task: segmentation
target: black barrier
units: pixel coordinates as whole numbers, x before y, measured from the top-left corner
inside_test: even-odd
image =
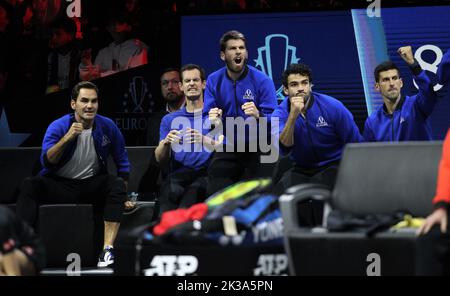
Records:
[[[243,246],[237,247],[207,246],[195,245],[195,246],[159,244],[155,244],[148,242],[141,245],[137,242],[125,242],[122,240],[117,243],[115,249],[115,260],[114,275],[160,276],[275,276],[288,275],[288,260],[284,250],[283,246]]]
[[[100,88],[99,107],[98,113],[114,120],[123,133],[127,146],[144,145],[147,126],[149,117],[155,112],[160,110],[165,106],[161,98],[159,78],[162,67],[153,63],[131,69],[92,81]],[[40,146],[45,132],[49,124],[56,119],[72,111],[70,107],[70,96],[71,90],[69,89],[46,95],[40,95],[35,92],[17,89],[9,95],[15,99],[6,100],[4,107],[8,119],[9,127],[11,133],[29,134],[29,136],[20,146],[27,147]]]

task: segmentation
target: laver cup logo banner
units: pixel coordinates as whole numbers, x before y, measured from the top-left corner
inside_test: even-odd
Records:
[[[164,103],[160,96],[160,73],[162,69],[160,65],[149,63],[149,64],[124,71],[98,79],[93,82],[100,88],[99,109],[99,114],[112,118],[120,129],[125,138],[126,144],[130,146],[142,145],[145,138],[149,117],[156,112],[164,108]],[[62,114],[67,113],[71,88],[44,96],[40,96],[36,94],[30,97],[23,97],[19,96],[2,105],[3,101],[0,101],[0,147],[35,146],[40,146],[46,129],[49,123]],[[48,102],[44,105],[37,102]],[[27,117],[27,123],[22,119]],[[22,108],[25,104],[28,108]]]
[[[191,61],[200,61],[208,74],[212,73],[225,65],[218,57],[219,51],[219,40],[224,33],[230,30],[237,30],[243,33],[247,41],[248,59],[248,65],[255,67],[273,80],[279,102],[284,99],[281,80],[283,71],[292,63],[307,63],[313,70],[314,91],[322,92],[339,99],[351,110],[357,122],[362,127],[367,116],[360,70],[352,20],[350,11],[338,12],[281,13],[267,14],[249,14],[210,16],[190,16],[181,18],[182,64]],[[198,51],[195,44],[202,44],[202,52]],[[257,90],[253,90],[253,95],[257,101]],[[194,30],[200,34],[190,34]]]
[[[123,94],[120,108],[116,114],[116,122],[121,129],[126,130],[145,130],[147,127],[147,120],[148,114],[152,113],[155,103],[152,99],[152,93],[151,95],[149,84],[142,76],[129,77],[129,86],[125,93]]]
[[[313,69],[314,91],[325,93],[338,99],[351,111],[358,126],[362,129],[367,116],[382,103],[380,95],[374,87],[373,71],[377,64],[390,59],[399,66],[404,84],[403,92],[408,95],[416,94],[417,90],[409,70],[395,51],[402,45],[412,45],[414,56],[430,78],[441,99],[430,117],[434,140],[442,140],[450,124],[450,96],[448,91],[437,83],[435,73],[443,54],[449,49],[450,39],[450,27],[447,22],[450,17],[450,6],[406,8],[383,8],[383,1],[372,1],[367,3],[370,9],[359,9],[344,11],[292,13],[222,15],[218,16],[190,16],[182,17],[182,63],[200,60],[207,73],[211,73],[225,65],[218,57],[220,36],[228,30],[238,30],[246,36],[249,57],[248,64],[255,67],[273,79],[279,100],[283,99],[281,76],[285,68],[292,63],[306,63]],[[202,51],[198,51],[197,44],[202,44]],[[198,34],[190,34],[194,29]]]
[[[276,76],[283,72],[287,67],[289,65],[293,63],[297,63],[301,60],[296,55],[297,51],[296,47],[289,44],[289,36],[282,34],[270,34],[265,37],[264,46],[258,48],[258,58],[254,60],[256,64],[254,65],[273,80],[277,78]],[[283,99],[284,97],[282,86],[277,86],[277,99]]]
[[[151,98],[151,94],[150,94],[148,89],[148,85],[142,77],[133,77],[132,81],[130,82],[129,93],[125,94],[125,98],[131,97],[131,101],[133,102],[132,111],[134,113],[140,113],[144,112],[144,110],[142,106],[148,94],[150,99]],[[149,108],[148,112],[152,112],[151,108]],[[129,111],[126,107],[125,112]],[[126,104],[126,102],[125,101],[124,106],[125,108]]]

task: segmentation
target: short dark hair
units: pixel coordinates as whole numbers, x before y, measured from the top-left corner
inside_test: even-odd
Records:
[[[52,30],[53,29],[61,29],[70,34],[74,36],[75,36],[77,31],[77,27],[74,21],[71,19],[67,17],[62,17],[53,21],[50,26]]]
[[[226,32],[221,38],[220,41],[220,50],[224,52],[226,48],[226,45],[227,41],[232,40],[240,40],[244,41],[245,46],[247,47],[246,39],[244,35],[241,32],[234,30]]]
[[[72,100],[76,101],[79,95],[81,89],[94,89],[96,92],[98,97],[99,95],[99,90],[97,86],[93,83],[89,81],[81,81],[73,87],[71,95],[71,100]]]
[[[390,61],[386,61],[376,66],[374,73],[375,81],[378,82],[379,82],[380,76],[380,72],[382,72],[395,69],[400,74],[399,68],[392,62]]]
[[[197,69],[200,73],[201,80],[204,81],[206,80],[206,76],[205,71],[203,68],[196,64],[187,64],[183,66],[182,67],[180,71],[181,73],[181,80],[183,77],[183,72],[185,71]]]
[[[180,73],[180,69],[175,67],[166,67],[168,68],[164,68],[161,73],[160,78],[166,73],[171,72],[176,72]]]
[[[292,74],[299,74],[303,76],[307,76],[310,82],[312,82],[312,71],[309,66],[305,64],[300,63],[298,64],[290,64],[285,70],[282,75],[282,82],[283,86],[287,88],[288,86],[288,76]]]

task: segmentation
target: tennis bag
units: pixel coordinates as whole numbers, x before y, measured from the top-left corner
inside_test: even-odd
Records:
[[[207,205],[207,212],[198,220],[194,219],[174,226],[161,235],[153,237],[154,242],[182,244],[197,243],[216,245],[283,245],[283,225],[277,196],[264,192],[271,183],[271,179],[254,179],[234,184],[210,197],[202,204],[197,204],[186,210],[188,212],[193,208],[203,208]]]
[[[214,221],[222,227],[215,231],[211,231],[205,235],[207,238],[221,245],[283,245],[283,224],[277,196],[269,194],[256,194],[245,198],[227,201],[222,205],[215,208],[208,214],[204,220],[208,223],[208,221]]]

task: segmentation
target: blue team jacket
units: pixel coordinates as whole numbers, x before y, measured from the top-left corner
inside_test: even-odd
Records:
[[[103,116],[96,114],[94,121],[92,135],[94,139],[94,143],[100,165],[100,171],[103,173],[107,172],[107,160],[109,155],[112,155],[117,167],[118,175],[126,180],[129,178],[130,166],[127,152],[125,148],[125,141],[119,129],[112,120]],[[46,175],[56,171],[67,163],[71,158],[75,150],[77,141],[73,141],[66,147],[60,160],[56,165],[51,164],[47,158],[47,151],[57,143],[67,133],[75,119],[74,114],[68,114],[56,120],[49,125],[43,140],[41,156],[41,163],[44,168],[40,171],[40,175]]]
[[[280,144],[282,154],[286,154],[290,153],[290,158],[299,166],[303,168],[318,168],[340,160],[345,144],[355,142],[361,142],[362,138],[350,112],[341,102],[332,97],[320,93],[312,92],[309,105],[307,109],[305,119],[300,115],[295,122],[294,139],[294,146],[287,148]],[[290,110],[290,98],[285,98],[272,115],[273,135],[278,139],[284,128],[287,121]],[[279,128],[274,127],[274,122],[275,118],[279,118]]]
[[[262,116],[269,117],[277,106],[277,101],[275,89],[273,81],[266,75],[262,72],[251,66],[247,66],[238,81],[234,81],[227,75],[226,66],[209,75],[207,80],[204,98],[204,112],[207,114],[211,108],[219,108],[223,110],[223,117],[236,117],[240,116],[245,118],[247,117],[244,113],[241,107],[245,102],[253,101],[260,112]]]
[[[408,141],[431,140],[431,127],[428,118],[432,112],[437,101],[437,97],[429,78],[423,70],[417,76],[413,76],[419,88],[418,95],[402,97],[393,114],[388,114],[387,110],[384,104],[366,119],[363,136],[366,141]]]
[[[363,136],[366,141],[409,141],[432,140],[432,133],[430,124],[428,119],[434,108],[438,99],[430,80],[425,71],[420,71],[418,75],[414,75],[414,79],[418,85],[419,91],[418,95],[402,97],[392,115],[387,113],[387,110],[384,104],[377,110],[372,113],[366,120]],[[446,84],[450,81],[450,50],[448,50],[441,60],[437,73],[439,83]]]
[[[209,75],[206,83],[206,87],[204,97],[204,112],[206,116],[211,108],[219,108],[223,110],[223,120],[227,117],[237,118],[238,117],[247,118],[242,109],[242,105],[247,102],[253,101],[260,113],[260,117],[265,117],[270,124],[270,116],[277,106],[277,100],[276,93],[273,81],[267,75],[253,67],[247,65],[243,73],[237,81],[233,81],[227,74],[226,66]],[[225,139],[229,143],[234,140],[245,138],[245,142],[249,142],[249,132],[247,126],[243,137],[238,137],[236,131],[233,139],[228,137]],[[224,133],[227,136],[226,125],[224,122]]]

